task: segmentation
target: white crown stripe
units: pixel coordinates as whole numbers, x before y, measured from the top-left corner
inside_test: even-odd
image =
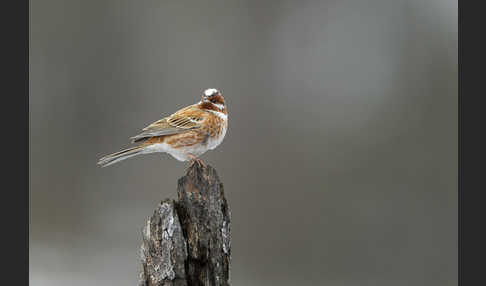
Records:
[[[211,89],[207,89],[204,91],[204,95],[206,96],[210,96],[216,93],[218,93],[218,90],[217,90],[213,88],[209,88]]]

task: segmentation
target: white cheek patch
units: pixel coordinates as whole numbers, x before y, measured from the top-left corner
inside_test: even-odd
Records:
[[[224,109],[224,105],[217,103],[219,104],[213,103],[213,105],[217,107],[219,110],[223,110]]]

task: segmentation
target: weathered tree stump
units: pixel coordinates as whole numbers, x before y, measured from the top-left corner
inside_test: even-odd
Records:
[[[229,285],[230,261],[231,254],[230,235],[230,212],[224,194],[223,186],[214,168],[210,166],[204,167],[195,162],[188,170],[185,176],[178,180],[178,200],[174,201],[169,199],[163,200],[153,214],[148,220],[143,230],[143,242],[141,248],[142,269],[140,275],[139,286],[153,286],[157,285],[172,286]]]

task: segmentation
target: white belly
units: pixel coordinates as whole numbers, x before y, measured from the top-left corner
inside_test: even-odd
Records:
[[[224,138],[228,127],[225,126],[221,133],[220,137],[213,138],[209,138],[206,144],[197,144],[190,146],[179,148],[173,148],[165,143],[160,143],[154,144],[149,146],[144,153],[164,152],[169,154],[176,159],[180,161],[186,161],[190,160],[189,153],[197,157],[205,153],[206,151],[215,149],[219,145],[220,145]]]
[[[205,146],[198,144],[191,146],[180,148],[173,148],[165,143],[157,143],[147,147],[144,153],[152,153],[161,152],[168,153],[176,159],[180,161],[187,161],[190,159],[189,154],[193,154],[194,156],[198,156],[202,154],[208,150],[207,146]]]

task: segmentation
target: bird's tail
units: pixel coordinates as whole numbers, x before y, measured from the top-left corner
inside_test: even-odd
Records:
[[[139,146],[131,148],[130,148],[105,156],[99,159],[98,163],[101,167],[105,167],[116,163],[131,157],[142,154],[145,148],[145,146]]]

